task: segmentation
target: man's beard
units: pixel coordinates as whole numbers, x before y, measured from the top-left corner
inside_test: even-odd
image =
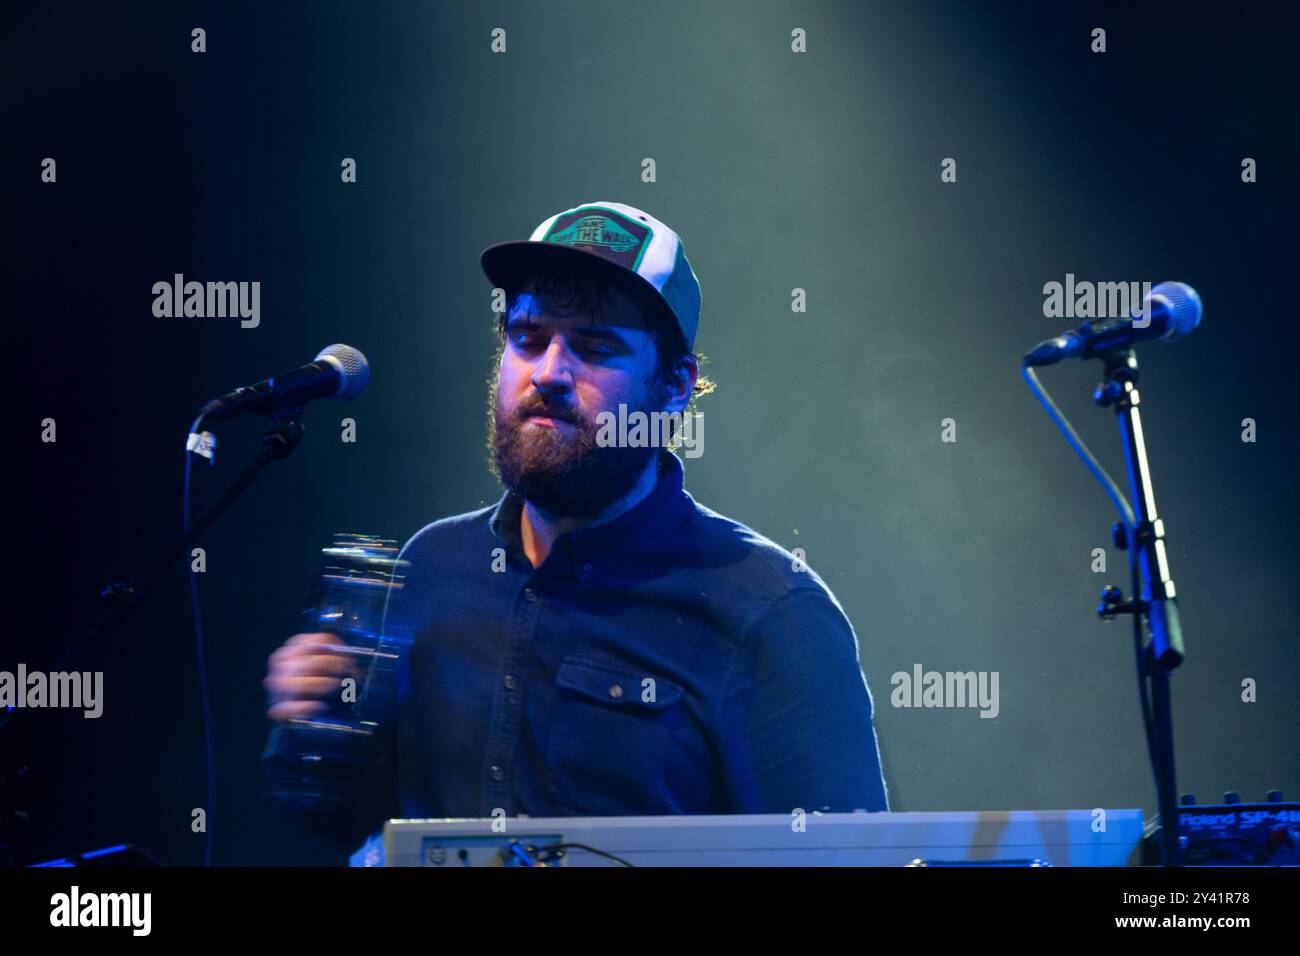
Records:
[[[569,406],[548,405],[537,395],[524,400],[511,414],[499,405],[499,386],[492,386],[487,439],[491,451],[490,468],[503,486],[549,514],[578,518],[595,518],[632,490],[646,470],[647,463],[659,450],[650,444],[640,447],[599,446],[597,442],[598,425],[583,418],[581,412]],[[527,425],[528,415],[550,416],[573,423],[574,430]]]

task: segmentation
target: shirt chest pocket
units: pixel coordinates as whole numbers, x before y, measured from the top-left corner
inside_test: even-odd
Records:
[[[580,657],[565,658],[556,679],[546,750],[547,785],[560,813],[576,815],[635,815],[669,813],[665,798],[665,772],[673,732],[681,717],[682,688],[662,679],[623,666]]]

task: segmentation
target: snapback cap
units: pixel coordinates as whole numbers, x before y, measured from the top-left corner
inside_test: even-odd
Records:
[[[529,239],[495,244],[482,251],[479,262],[493,285],[513,292],[529,277],[543,271],[570,272],[609,282],[636,296],[681,332],[689,350],[693,349],[699,324],[701,301],[700,285],[687,259],[679,236],[662,222],[643,211],[619,202],[590,202],[553,215],[536,227]]]

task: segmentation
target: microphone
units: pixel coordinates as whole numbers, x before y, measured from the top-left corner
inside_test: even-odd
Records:
[[[250,412],[269,414],[299,408],[312,399],[334,397],[347,401],[355,398],[367,385],[370,373],[368,361],[359,350],[345,344],[334,344],[323,349],[312,363],[223,395],[207,403],[200,412],[200,420],[206,423],[222,421]]]
[[[1127,347],[1145,340],[1176,341],[1189,335],[1201,322],[1203,308],[1199,294],[1190,286],[1177,281],[1165,281],[1154,287],[1144,301],[1144,311],[1150,317],[1143,323],[1138,325],[1139,314],[1122,319],[1088,323],[1041,343],[1024,356],[1024,366],[1045,366],[1073,357],[1091,358],[1113,349]]]

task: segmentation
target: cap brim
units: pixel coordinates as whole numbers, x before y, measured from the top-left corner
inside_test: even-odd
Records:
[[[525,240],[497,243],[484,249],[480,256],[481,267],[493,286],[513,291],[531,277],[544,272],[571,273],[607,283],[630,294],[681,335],[679,322],[657,289],[640,275],[614,263],[595,253],[562,244]]]

